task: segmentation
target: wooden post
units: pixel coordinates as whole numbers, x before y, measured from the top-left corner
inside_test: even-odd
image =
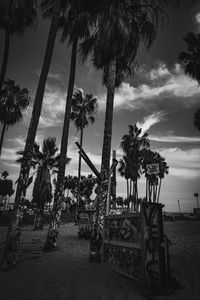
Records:
[[[113,171],[113,184],[112,188],[113,200],[113,209],[116,209],[116,166]],[[116,160],[116,150],[113,150],[113,161]]]
[[[108,182],[108,189],[107,193],[106,206],[106,215],[108,215],[110,210],[110,204],[111,190],[111,186],[112,178],[110,175]]]
[[[177,199],[179,211],[179,215],[181,213],[180,206],[180,201],[178,200]]]
[[[199,203],[198,199],[199,195],[198,193],[194,193],[194,197],[196,197],[197,205],[198,210],[199,208]]]
[[[163,227],[162,210],[162,205],[157,203],[143,203],[141,213],[141,217],[142,225],[141,223],[142,233],[142,255],[143,281],[145,293],[148,296],[150,296],[164,291],[166,286],[166,277],[165,256],[164,247],[163,249],[164,241]]]

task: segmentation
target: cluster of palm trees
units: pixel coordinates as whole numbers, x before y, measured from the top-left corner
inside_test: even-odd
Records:
[[[148,137],[148,133],[142,133],[142,129],[137,127],[137,125],[129,125],[128,134],[123,135],[122,140],[120,146],[123,152],[123,158],[119,160],[119,166],[118,170],[121,176],[125,178],[127,183],[127,202],[133,204],[136,212],[138,209],[138,180],[142,174],[145,174],[146,180],[146,201],[159,202],[159,198],[162,179],[163,179],[165,174],[168,174],[168,166],[164,158],[158,152],[150,150],[150,142]],[[157,174],[148,174],[147,166],[152,164],[157,164],[159,170]]]
[[[64,184],[68,139],[70,118],[76,67],[76,61],[78,48],[83,61],[89,57],[95,68],[103,70],[103,83],[107,90],[107,94],[101,170],[108,173],[110,161],[113,115],[113,109],[115,89],[121,83],[125,76],[133,74],[135,62],[135,58],[141,47],[148,49],[151,45],[156,36],[157,29],[165,16],[164,8],[167,4],[177,2],[173,0],[157,0],[153,1],[145,0],[138,0],[134,1],[128,0],[103,0],[96,3],[92,0],[40,0],[40,6],[43,16],[51,20],[45,53],[35,97],[30,124],[28,129],[26,141],[15,198],[14,212],[11,224],[8,232],[8,236],[3,260],[3,264],[12,266],[15,262],[16,253],[19,242],[19,234],[20,230],[18,217],[21,213],[22,202],[28,183],[33,153],[33,148],[41,111],[46,82],[52,57],[56,36],[60,29],[62,32],[61,42],[68,40],[72,47],[70,69],[65,112],[62,135],[60,154],[56,187],[54,195],[54,205],[52,217],[45,246],[46,249],[54,249],[57,243],[60,218],[64,188]],[[10,34],[17,33],[18,27],[18,21],[22,26],[22,32],[31,25],[35,24],[36,16],[36,5],[38,1],[34,0],[30,1],[8,0],[10,1],[1,1],[1,8],[5,15],[5,22],[0,21],[1,28],[4,28],[7,35],[5,38],[5,53],[8,49]],[[16,11],[20,7],[20,18]],[[8,56],[4,55],[4,62],[6,62]],[[23,14],[26,10],[31,14]],[[16,28],[16,32],[11,28]]]
[[[68,200],[69,204],[73,202],[78,206],[83,209],[87,204],[91,204],[92,200],[91,201],[91,196],[97,183],[97,179],[91,174],[87,176],[80,175],[80,180],[77,176],[73,176],[69,175],[65,177],[65,190],[67,190],[67,195],[66,199]]]

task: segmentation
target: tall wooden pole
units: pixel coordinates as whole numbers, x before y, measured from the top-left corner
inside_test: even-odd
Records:
[[[179,215],[181,213],[180,206],[180,201],[178,200],[177,199],[179,211]]]
[[[116,165],[113,171],[113,184],[112,188],[113,202],[113,209],[116,209]],[[117,160],[116,159],[116,150],[113,150],[112,153],[113,161]]]
[[[196,197],[197,203],[197,207],[199,210],[199,203],[198,199],[199,195],[198,193],[194,193],[194,197]]]

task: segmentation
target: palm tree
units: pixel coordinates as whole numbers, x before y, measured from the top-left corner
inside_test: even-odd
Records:
[[[93,98],[93,95],[87,93],[84,97],[82,90],[78,90],[73,94],[72,103],[71,120],[73,120],[76,128],[77,128],[77,131],[80,130],[80,145],[82,150],[83,138],[83,131],[86,126],[88,126],[89,122],[93,124],[95,120],[95,116],[97,112],[98,107],[96,98]],[[81,153],[79,153],[78,178],[79,184],[80,186],[81,168]],[[80,194],[78,192],[78,203],[80,199]]]
[[[59,232],[58,230],[60,221],[61,210],[62,206],[62,201],[64,194],[64,189],[65,167],[64,161],[67,154],[68,139],[70,119],[72,99],[74,86],[76,67],[76,61],[78,41],[79,39],[83,39],[89,35],[89,29],[88,29],[93,21],[92,16],[90,12],[93,5],[91,7],[91,0],[79,1],[70,0],[68,4],[69,4],[69,8],[60,20],[59,25],[62,30],[63,30],[61,40],[63,42],[68,38],[69,43],[72,44],[71,61],[70,66],[70,70],[67,95],[63,129],[61,143],[60,162],[58,174],[57,183],[56,189],[54,195],[54,206],[53,210],[52,219],[50,223],[48,232],[47,237],[44,248],[47,250],[55,249],[57,245],[57,241]]]
[[[180,61],[183,65],[184,67],[185,73],[195,80],[200,84],[200,33],[196,34],[193,33],[189,31],[183,39],[187,46],[187,47],[186,51],[182,51],[179,55],[178,57]]]
[[[33,192],[33,196],[32,203],[36,205],[37,210],[35,215],[34,226],[34,230],[43,229],[43,222],[44,208],[45,204],[51,201],[52,197],[52,189],[51,178],[53,174],[57,173],[60,156],[59,154],[56,155],[58,148],[56,144],[56,138],[48,137],[43,140],[42,152],[40,149],[40,145],[35,142],[33,149],[33,154],[31,163],[31,167],[37,170],[32,173],[29,179],[33,178],[33,177],[36,172],[36,178],[34,183]],[[18,158],[16,162],[21,164],[23,160],[23,152],[25,151],[19,151],[16,153],[22,157]],[[70,158],[66,158],[66,165],[72,160]],[[32,180],[30,180],[31,184]]]
[[[162,6],[175,1],[154,1],[152,2],[147,0],[143,1],[134,1],[124,0],[122,1],[112,0],[110,1],[101,1],[101,8],[99,11],[96,30],[93,30],[93,34],[81,45],[81,52],[84,60],[89,55],[91,56],[94,66],[98,69],[103,69],[103,81],[107,88],[107,97],[103,145],[101,170],[104,170],[108,173],[110,161],[113,115],[113,109],[115,89],[122,81],[126,73],[131,74],[135,59],[138,49],[141,44],[148,48],[150,47],[156,35],[156,31],[160,22],[165,14]]]
[[[129,196],[134,196],[131,198],[134,198],[136,204],[138,197],[138,187],[137,182],[140,177],[143,158],[143,150],[148,148],[150,144],[149,142],[148,135],[147,133],[141,134],[142,130],[135,125],[129,125],[129,129],[128,134],[125,134],[122,138],[122,140],[120,146],[123,151],[124,155],[125,154],[123,158],[125,163],[126,169],[128,176],[129,179],[130,177],[130,184],[129,188],[130,188]]]
[[[1,175],[2,176],[4,180],[9,176],[9,173],[7,171],[3,171]]]
[[[147,180],[147,184],[146,197],[151,203],[152,199],[152,192],[153,194],[153,202],[159,202],[160,191],[161,187],[162,179],[164,178],[165,174],[168,174],[168,170],[169,168],[166,162],[165,163],[165,158],[160,155],[157,151],[153,151],[149,149],[144,149],[143,152],[144,159],[142,165],[143,171]],[[158,171],[154,172],[153,173],[148,171],[148,165],[152,165],[150,164],[157,164],[159,169]]]
[[[65,177],[64,186],[64,190],[67,190],[67,198],[69,198],[69,193],[73,186],[73,176],[69,175],[68,175],[66,176]]]
[[[15,124],[21,120],[22,120],[23,116],[22,115],[22,111],[26,109],[28,106],[30,101],[30,97],[29,92],[27,89],[21,89],[20,86],[16,85],[14,80],[7,79],[4,82],[3,88],[0,93],[0,121],[3,125],[2,132],[1,131],[0,150],[0,155],[2,154],[1,153],[3,142],[5,131],[10,126]]]
[[[52,57],[55,40],[58,27],[58,22],[61,10],[61,6],[62,0],[55,0],[53,3],[53,9],[51,23],[47,43],[44,59],[41,71],[40,76],[33,107],[31,119],[27,135],[22,164],[20,170],[20,174],[15,197],[14,210],[9,228],[5,245],[5,249],[3,254],[2,263],[2,268],[11,268],[15,266],[16,260],[16,255],[18,248],[20,237],[21,228],[20,227],[20,222],[22,214],[22,208],[23,198],[25,195],[26,188],[31,164],[32,152],[33,146],[40,117],[43,99],[46,81]],[[53,1],[44,0],[42,3],[47,5]],[[45,15],[45,10],[43,10],[43,11]]]
[[[43,225],[44,207],[46,203],[51,202],[52,196],[51,171],[53,171],[57,165],[57,160],[58,156],[56,156],[56,152],[58,151],[58,147],[56,145],[56,138],[49,137],[43,140],[43,144],[42,151],[38,150],[35,154],[35,159],[36,157],[38,167],[37,168],[37,175],[34,183],[33,192],[33,197],[32,202],[36,204],[37,208],[35,216],[34,225],[34,230],[43,229]]]
[[[118,171],[120,175],[121,176],[125,178],[126,179],[127,187],[127,198],[128,198],[130,194],[129,187],[129,180],[131,175],[130,172],[130,166],[127,156],[123,155],[123,158],[119,160],[119,166]]]
[[[187,47],[186,51],[181,52],[178,57],[184,68],[186,74],[188,75],[195,80],[200,84],[200,33],[196,34],[192,33],[193,32],[188,32],[184,38],[185,44],[186,42]],[[194,125],[199,131],[200,129],[200,108],[195,112],[194,119]]]
[[[169,172],[169,167],[166,162],[164,157],[163,157],[159,154],[158,153],[158,157],[159,171],[158,175],[159,179],[159,187],[157,197],[157,202],[159,202],[160,195],[161,185],[162,181],[166,174],[167,175]]]
[[[36,23],[37,17],[37,13],[36,9],[37,5],[37,1],[35,0],[25,1],[27,0],[3,0],[0,4],[0,29],[3,29],[5,33],[4,44],[4,50],[1,70],[0,75],[0,89],[1,91],[5,76],[6,72],[9,53],[10,43],[10,38],[15,34],[19,36],[24,34],[24,33],[28,28],[33,27]]]

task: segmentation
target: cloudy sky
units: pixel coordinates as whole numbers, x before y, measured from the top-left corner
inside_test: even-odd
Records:
[[[195,81],[185,75],[177,59],[178,53],[185,48],[182,37],[189,31],[200,32],[200,4],[195,0],[182,0],[179,10],[168,10],[169,20],[158,32],[156,40],[149,51],[140,51],[137,57],[138,67],[133,78],[127,78],[116,91],[113,129],[112,148],[117,150],[117,158],[121,158],[122,153],[119,147],[121,138],[128,131],[128,125],[136,123],[145,131],[149,133],[151,144],[151,149],[160,152],[165,158],[169,166],[169,173],[164,180],[161,192],[161,200],[165,205],[167,211],[178,211],[177,199],[180,201],[182,211],[191,211],[196,204],[193,194],[200,191],[199,185],[200,177],[200,133],[193,126],[193,114],[200,105],[200,88]],[[60,143],[64,113],[69,72],[70,56],[70,48],[65,44],[59,44],[59,35],[56,42],[52,63],[48,78],[40,121],[36,140],[41,143],[44,137],[51,136],[56,137],[58,146]],[[7,77],[12,79],[23,88],[28,88],[33,102],[38,82],[46,44],[49,26],[49,22],[39,19],[38,26],[34,32],[29,32],[22,38],[12,38],[7,74]],[[102,84],[102,73],[94,70],[89,60],[84,66],[78,61],[75,85],[86,93],[91,93],[98,98],[99,110],[94,124],[84,130],[84,148],[88,155],[96,166],[100,170],[104,123],[106,91]],[[32,106],[28,109],[24,114],[23,121],[13,127],[8,129],[6,133],[0,163],[0,171],[8,170],[12,179],[16,180],[19,173],[19,166],[15,164],[17,150],[23,149],[31,114]],[[68,151],[68,156],[72,158],[72,162],[66,169],[66,174],[77,175],[78,154],[74,142],[78,140],[79,136],[73,124],[71,124]],[[117,175],[117,195],[126,196],[126,185],[124,180]],[[145,190],[145,182],[142,177],[139,182],[139,196],[144,196]],[[2,58],[3,46],[1,41],[0,46],[0,64]],[[83,173],[88,174],[89,170],[87,166],[83,164]],[[3,35],[0,31],[0,41],[4,40]],[[31,200],[31,188],[27,195]]]

